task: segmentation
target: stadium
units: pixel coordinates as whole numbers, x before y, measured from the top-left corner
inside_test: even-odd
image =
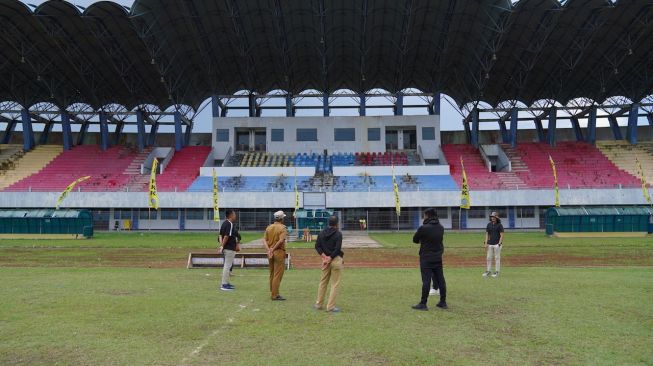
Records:
[[[0,312],[0,364],[411,364],[650,364],[653,308],[650,304],[653,212],[649,190],[653,183],[653,0],[354,0],[221,0],[84,2],[0,0],[0,198],[0,296],[8,302]],[[411,314],[408,299],[419,298],[418,252],[411,239],[432,207],[445,230],[445,270],[450,288],[450,310]],[[343,314],[321,315],[311,310],[320,268],[313,241],[334,214],[344,237]],[[261,237],[279,209],[287,213],[289,269],[284,280],[287,308],[267,302],[265,272],[243,268],[261,258]],[[244,248],[235,275],[236,293],[217,293],[218,270],[201,266],[203,258],[217,257],[218,233],[227,209],[235,210]],[[483,279],[485,227],[494,211],[506,229],[505,268],[500,279]]]

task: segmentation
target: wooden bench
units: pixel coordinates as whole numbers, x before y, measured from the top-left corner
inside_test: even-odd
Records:
[[[187,269],[206,268],[221,268],[224,264],[224,256],[216,253],[189,253],[187,264]],[[266,253],[237,253],[234,259],[233,267],[248,268],[252,268],[269,267],[269,261]],[[285,260],[286,268],[290,270],[291,261],[291,257],[290,253],[286,253]]]

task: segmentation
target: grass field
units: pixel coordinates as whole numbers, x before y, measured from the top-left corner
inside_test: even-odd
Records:
[[[276,304],[267,299],[267,270],[236,270],[236,293],[217,292],[219,270],[183,270],[188,251],[215,249],[215,233],[99,233],[93,240],[0,240],[0,365],[39,364],[219,365],[223,364],[320,365],[546,364],[653,364],[653,238],[549,239],[542,233],[510,233],[506,236],[502,275],[500,279],[482,279],[482,233],[447,233],[445,258],[449,311],[434,308],[424,313],[409,309],[418,300],[420,287],[416,246],[411,243],[410,233],[371,234],[384,248],[348,250],[345,257],[346,268],[338,303],[344,313],[333,315],[311,310],[320,273],[312,268],[287,271],[281,291],[290,300]],[[298,243],[290,250],[298,264],[317,262],[310,243]],[[353,268],[383,263],[389,258],[404,263],[406,268]],[[244,233],[244,243],[260,237],[260,233]]]
[[[296,270],[287,273],[281,290],[290,299],[283,303],[272,303],[266,296],[266,270],[239,271],[233,282],[239,287],[235,293],[217,292],[217,270],[148,269],[0,269],[3,304],[0,310],[0,364],[214,364],[359,365],[508,364],[650,364],[653,360],[651,344],[653,311],[651,301],[653,269],[647,268],[555,269],[523,268],[506,270],[502,279],[482,279],[476,269],[446,269],[450,309],[445,311],[435,308],[428,312],[415,312],[408,307],[418,300],[419,283],[417,270],[395,269],[376,270],[354,269],[345,272],[339,304],[344,310],[341,314],[332,315],[311,310],[319,274],[316,270]]]

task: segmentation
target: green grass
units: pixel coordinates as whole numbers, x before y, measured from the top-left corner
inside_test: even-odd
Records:
[[[69,239],[47,240],[21,239],[0,239],[0,248],[19,247],[50,247],[73,248],[81,247],[96,248],[216,248],[218,241],[216,232],[175,232],[97,232],[92,239],[80,240]],[[260,238],[263,233],[249,232],[241,232],[242,242],[245,243]]]
[[[218,270],[93,268],[89,269],[33,268],[0,268],[0,364],[160,364],[321,365],[516,364],[652,364],[653,306],[651,302],[653,268],[506,268],[499,279],[482,279],[478,269],[446,269],[450,311],[414,312],[408,307],[417,301],[420,284],[418,270],[378,270],[346,269],[338,303],[345,311],[335,316],[311,310],[320,272],[313,270],[294,270],[286,273],[281,292],[289,298],[282,304],[268,301],[266,270],[239,270],[233,281],[239,289],[233,293],[217,292]]]
[[[506,247],[566,247],[570,246],[583,247],[590,247],[605,246],[612,247],[627,246],[632,247],[653,246],[653,235],[649,235],[644,237],[626,238],[568,238],[548,237],[543,231],[533,232],[512,232],[510,231],[505,233],[504,243]],[[445,232],[444,242],[446,248],[475,248],[482,247],[485,234],[484,232]],[[387,233],[371,232],[370,237],[377,241],[385,248],[406,248],[415,246],[412,242],[413,233]]]

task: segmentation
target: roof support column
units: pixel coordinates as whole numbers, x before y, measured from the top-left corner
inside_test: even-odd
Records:
[[[50,121],[46,123],[42,132],[39,139],[39,144],[43,145],[47,144],[49,137],[49,135],[51,131],[54,124],[52,121]]]
[[[397,116],[402,116],[403,114],[403,93],[401,92],[397,92],[396,95],[396,101],[394,109],[394,115]]]
[[[257,117],[256,98],[256,96],[252,93],[251,92],[248,96],[249,118],[250,117]]]
[[[647,117],[650,127],[653,128],[653,113],[649,113],[648,115],[647,113]]]
[[[120,143],[120,138],[123,130],[124,124],[124,122],[122,121],[117,121],[114,134],[114,145],[119,145]]]
[[[184,134],[184,146],[188,146],[190,145],[192,130],[193,124],[191,123],[189,124],[187,124],[186,127]]]
[[[471,135],[470,128],[469,124],[471,115],[466,116],[468,117],[463,118],[463,119],[462,123],[464,128],[466,140],[466,143],[470,143],[471,141]]]
[[[364,93],[360,94],[359,95],[359,116],[366,116],[366,97]]]
[[[476,108],[474,108],[471,113],[471,121],[472,125],[471,134],[471,144],[476,148],[478,148],[479,144],[479,110]]]
[[[506,121],[502,118],[498,118],[498,123],[500,130],[502,141],[502,143],[510,143],[510,137],[507,130],[505,122]]]
[[[596,141],[596,129],[597,113],[597,109],[596,107],[592,107],[589,112],[588,119],[587,132],[587,136],[586,141],[589,143],[594,145]]]
[[[555,146],[556,144],[557,113],[557,109],[556,107],[552,107],[549,113],[549,118],[547,136],[547,141],[551,146]]]
[[[108,119],[107,115],[104,111],[100,111],[99,114],[101,145],[101,149],[104,151],[108,150],[109,144]]]
[[[25,151],[31,150],[34,146],[34,137],[32,127],[32,123],[28,108],[23,108],[21,111],[21,116],[23,131],[23,146]]]
[[[628,120],[627,135],[627,139],[629,143],[633,145],[637,143],[637,127],[639,112],[639,103],[633,103],[629,111]]]
[[[517,145],[517,141],[518,119],[518,109],[515,107],[513,107],[510,112],[510,139],[511,145],[514,149]]]
[[[428,113],[431,115],[440,115],[441,101],[441,94],[439,93],[434,93],[432,102],[427,106]]]
[[[7,144],[11,141],[11,136],[14,130],[17,123],[17,121],[15,120],[9,120],[7,123],[7,127],[6,127],[2,142],[2,144]]]
[[[323,97],[323,115],[324,117],[328,117],[330,115],[329,102],[329,95],[328,93],[324,93],[322,99]]]
[[[136,112],[137,126],[137,143],[139,152],[143,151],[146,145],[145,136],[145,125],[143,113],[143,112],[139,110]]]
[[[211,98],[212,116],[213,118],[220,117],[220,110],[219,99],[216,95],[212,95]]]
[[[175,150],[178,151],[182,150],[183,146],[182,126],[181,125],[182,121],[180,112],[176,111],[174,114],[174,119],[175,141]]]
[[[80,130],[78,134],[78,138],[76,146],[77,145],[82,145],[84,142],[87,131],[88,131],[89,123],[88,121],[84,121],[80,127]]]
[[[148,146],[155,146],[156,139],[156,135],[158,131],[159,123],[158,121],[153,121],[153,123],[150,130],[148,138]]]
[[[613,133],[613,136],[615,140],[621,140],[623,139],[622,134],[615,115],[608,115],[608,117],[609,123]]]
[[[61,114],[62,133],[63,137],[63,145],[64,151],[70,150],[72,146],[72,135],[70,121],[70,117],[67,111],[63,110]]]
[[[571,120],[572,125],[575,135],[577,141],[584,141],[583,135],[582,132],[579,122],[578,117],[572,115]]]
[[[286,104],[286,117],[294,117],[295,115],[293,103],[293,99],[292,94],[288,93],[285,98]]]
[[[545,141],[545,137],[544,130],[541,117],[534,117],[534,122],[536,129],[538,140],[538,142],[543,142]]]

